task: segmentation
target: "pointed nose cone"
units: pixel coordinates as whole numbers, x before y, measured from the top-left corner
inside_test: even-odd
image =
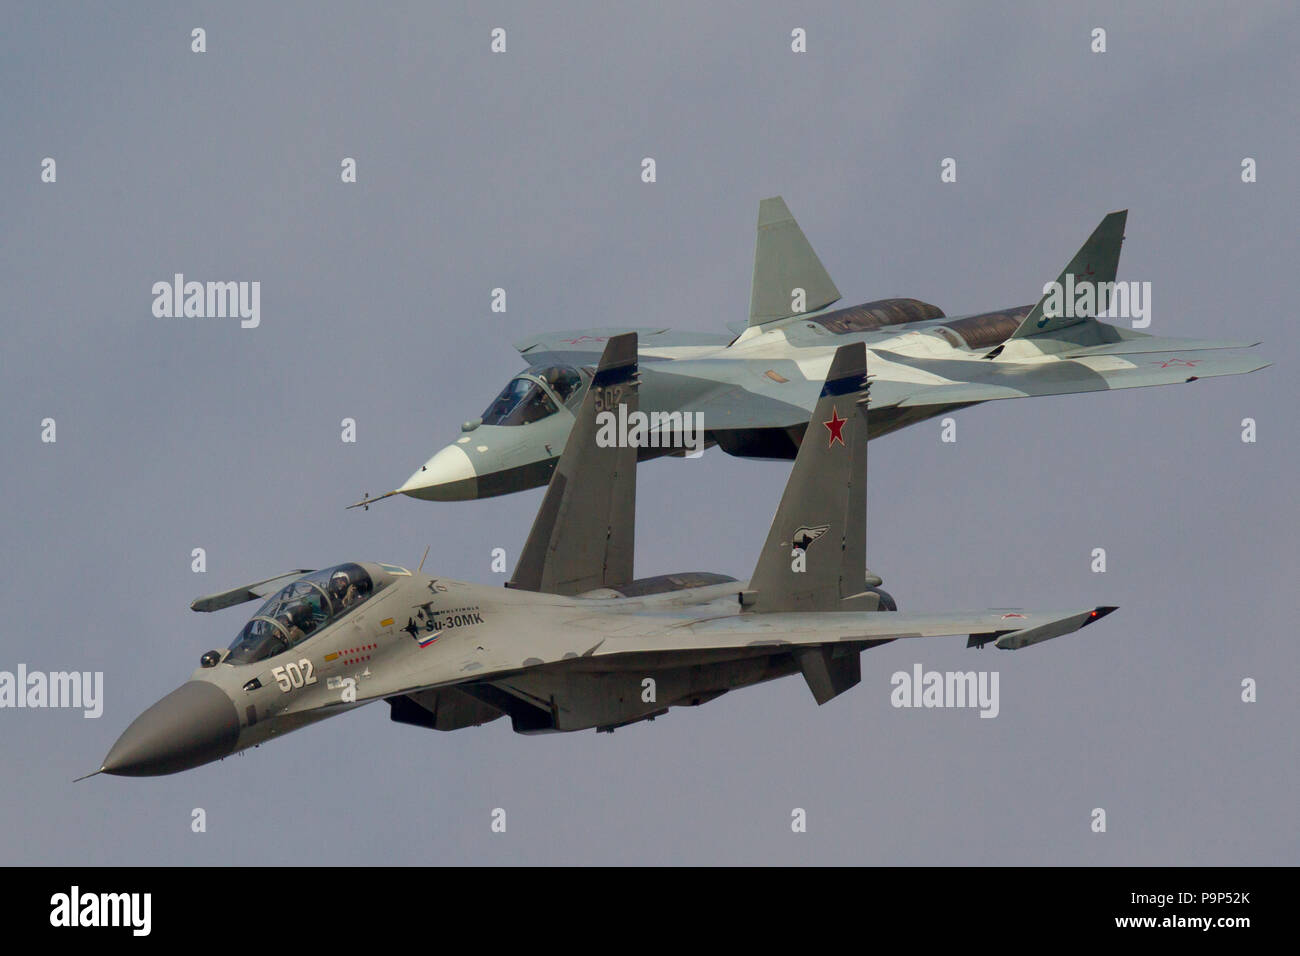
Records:
[[[219,758],[232,752],[239,735],[240,723],[234,704],[226,694],[213,684],[202,681],[189,681],[150,707],[133,722],[115,743],[103,763],[102,772],[126,776],[149,776],[169,774],[192,768]]]
[[[467,453],[458,445],[449,445],[435,454],[396,491],[423,500],[449,501],[470,500],[479,497],[478,478],[474,467]]]

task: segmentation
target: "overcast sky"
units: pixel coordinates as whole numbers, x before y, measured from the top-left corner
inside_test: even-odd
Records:
[[[519,863],[1294,864],[1300,856],[1297,674],[1296,230],[1300,35],[1294,3],[1088,3],[1057,13],[1042,5],[739,3],[693,4],[10,5],[0,37],[0,285],[3,289],[0,669],[103,671],[103,717],[67,710],[0,710],[0,862],[28,864]],[[542,492],[451,505],[398,498],[361,513],[344,505],[396,486],[524,365],[509,343],[543,330],[618,325],[714,330],[746,317],[757,201],[781,194],[844,294],[843,304],[908,294],[957,314],[1033,302],[1107,211],[1130,209],[1119,278],[1153,283],[1153,334],[1258,341],[1269,370],[1185,386],[993,403],[957,413],[958,442],[941,444],[937,420],[871,443],[868,559],[904,610],[1118,604],[1121,611],[1086,632],[1014,654],[968,650],[960,638],[900,642],[864,653],[862,685],[820,708],[798,677],[749,689],[608,735],[515,736],[506,721],[446,734],[391,723],[381,703],[173,778],[71,780],[94,769],[136,714],[186,679],[205,650],[229,644],[249,608],[196,616],[190,599],[287,570],[362,559],[418,564],[443,576],[493,584],[491,548],[518,554]],[[640,468],[637,573],[698,569],[749,576],[790,466],[732,459],[714,450],[698,461],[658,460]],[[1000,714],[892,708],[890,674],[914,666],[1000,672]],[[262,321],[155,319],[151,286],[180,272],[193,279],[260,281]],[[489,311],[492,288],[508,290],[508,313]],[[358,183],[340,182],[342,158],[357,159]],[[507,52],[489,52],[491,28],[507,30]],[[792,808],[808,811],[808,833],[791,833]],[[943,158],[957,159],[957,183],[939,182]],[[494,807],[507,809],[507,833],[489,832]],[[640,181],[642,157],[657,160],[657,183]],[[342,418],[357,420],[357,443],[340,442]],[[1107,549],[1107,573],[1089,571],[1094,547]],[[1258,182],[1241,182],[1242,158],[1257,160]],[[191,53],[192,28],[206,29],[207,53]],[[190,571],[193,548],[207,549],[207,573]],[[1093,27],[1106,28],[1106,53],[1090,52]],[[808,53],[791,52],[792,29],[806,29]],[[1258,681],[1258,702],[1241,702],[1242,679]],[[1240,441],[1245,417],[1257,420],[1258,442]],[[195,807],[207,811],[207,833],[190,832]],[[1106,809],[1107,832],[1091,832],[1092,809]],[[57,182],[41,182],[43,158],[56,160]],[[57,421],[57,442],[40,441],[44,418]]]

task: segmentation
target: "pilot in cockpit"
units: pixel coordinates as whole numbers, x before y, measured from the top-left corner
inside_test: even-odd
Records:
[[[355,604],[358,599],[358,593],[356,585],[351,582],[346,571],[340,570],[331,576],[329,583],[329,592],[331,597],[340,611],[345,610]]]
[[[296,645],[308,635],[312,629],[312,625],[310,608],[303,602],[292,607],[278,617],[277,621],[283,626],[288,639],[288,646],[292,647]]]

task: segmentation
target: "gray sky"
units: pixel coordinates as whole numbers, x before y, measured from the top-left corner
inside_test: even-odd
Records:
[[[1300,88],[1294,4],[1091,4],[1057,14],[1041,4],[792,4],[392,5],[11,5],[0,38],[0,170],[4,480],[1,669],[104,671],[106,703],[98,721],[69,710],[0,710],[0,862],[29,864],[650,863],[1296,864],[1298,857],[1297,551],[1294,293]],[[1032,302],[1108,210],[1130,208],[1120,278],[1153,283],[1153,334],[1261,340],[1267,371],[1179,387],[996,403],[958,413],[958,443],[941,444],[937,421],[871,443],[868,560],[905,610],[1120,604],[1097,628],[1017,654],[966,650],[961,639],[899,642],[864,654],[862,685],[820,709],[795,677],[607,735],[514,736],[505,721],[448,735],[394,724],[380,703],[236,757],[167,779],[71,778],[94,769],[126,724],[238,631],[246,609],[196,616],[191,598],[282,571],[363,559],[425,564],[443,576],[491,583],[490,548],[518,553],[542,492],[451,505],[393,499],[363,514],[342,506],[397,485],[524,365],[508,343],[529,333],[594,325],[662,325],[711,331],[746,314],[757,201],[783,194],[849,304],[892,295],[916,295],[954,314]],[[653,461],[640,469],[637,573],[706,569],[748,576],[789,469],[708,452],[701,461]],[[929,669],[997,669],[1001,714],[891,708],[889,675],[919,662]],[[262,321],[154,319],[150,286],[178,271],[195,280],[260,280]],[[340,183],[342,157],[357,158],[359,183]],[[1089,572],[1091,548],[1107,548],[1108,573]],[[939,183],[942,158],[957,158],[958,183]],[[494,26],[507,29],[508,53],[488,53]],[[488,311],[495,286],[508,289],[508,314]],[[808,810],[808,833],[790,833],[791,808]],[[792,28],[807,29],[809,53],[790,53]],[[359,422],[355,446],[338,440],[343,417]],[[489,832],[492,808],[508,810],[507,834]],[[658,183],[639,181],[643,156],[657,159]],[[1107,28],[1107,53],[1088,51],[1094,26]],[[1258,443],[1240,442],[1242,418],[1258,420]],[[1240,702],[1244,677],[1259,681],[1258,703]],[[207,549],[208,573],[190,572],[193,547]],[[189,52],[194,26],[207,29],[207,53]],[[1240,182],[1245,156],[1258,160],[1259,182]],[[1107,833],[1089,831],[1092,808],[1107,810]],[[190,832],[192,808],[207,810],[207,833]],[[39,182],[45,156],[57,160],[57,183]],[[57,420],[57,443],[39,441],[43,418]]]

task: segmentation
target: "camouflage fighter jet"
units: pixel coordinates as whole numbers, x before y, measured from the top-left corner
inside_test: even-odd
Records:
[[[663,715],[673,706],[697,706],[733,689],[799,673],[820,705],[860,682],[860,651],[897,639],[968,634],[968,645],[1017,649],[1076,631],[1115,609],[1106,607],[1040,612],[1007,609],[958,613],[900,613],[865,561],[867,417],[866,352],[861,342],[838,348],[751,580],[700,572],[633,578],[636,448],[598,441],[598,412],[619,406],[639,410],[635,333],[610,338],[576,416],[575,432],[558,464],[507,589],[433,577],[390,564],[355,562],[315,572],[300,571],[193,601],[194,610],[211,611],[270,595],[227,651],[208,651],[190,680],[145,711],[115,742],[98,772],[137,777],[173,773],[204,764],[372,701],[386,700],[393,721],[442,731],[470,727],[508,716],[517,733],[607,730]]]
[[[841,295],[780,197],[760,202],[748,324],[720,334],[639,328],[643,406],[663,412],[639,458],[681,453],[700,444],[686,413],[702,416],[702,440],[738,457],[793,460],[836,348],[850,341],[865,342],[873,380],[871,438],[921,421],[990,400],[1162,385],[1254,371],[1267,366],[1255,354],[1240,352],[1258,342],[1178,339],[1152,336],[1097,318],[1150,306],[1130,295],[1130,284],[1115,281],[1127,212],[1107,214],[1058,279],[1058,294],[1046,293],[1038,303],[954,318],[918,299],[894,298],[831,310]],[[460,438],[432,456],[396,490],[351,505],[356,508],[399,493],[432,501],[483,498],[545,485],[558,462],[602,346],[623,329],[597,328],[542,335],[515,344],[530,367],[513,378],[479,418],[463,423]]]

